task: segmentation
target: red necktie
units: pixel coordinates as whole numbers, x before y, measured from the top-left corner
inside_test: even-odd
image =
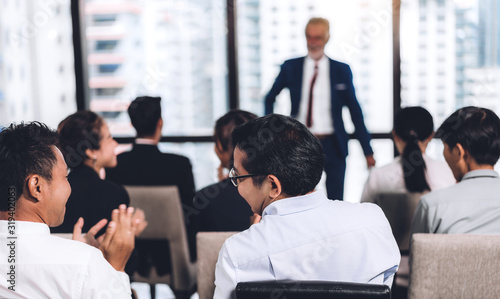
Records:
[[[313,90],[314,86],[318,73],[318,63],[319,62],[315,61],[314,73],[312,78],[309,91],[308,106],[306,121],[306,125],[308,128],[312,127],[312,115],[313,95]]]

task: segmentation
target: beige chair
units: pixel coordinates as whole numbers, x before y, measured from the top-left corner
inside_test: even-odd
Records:
[[[237,233],[238,232],[201,232],[197,234],[197,261],[198,267],[197,278],[198,294],[200,299],[209,299],[213,298],[215,287],[215,268],[220,249],[227,238]]]
[[[194,292],[196,281],[196,264],[191,262],[188,246],[183,214],[178,190],[176,186],[125,186],[130,198],[130,206],[144,210],[148,224],[146,228],[138,238],[141,239],[165,239],[169,241],[170,249],[170,257],[172,270],[171,274],[159,277],[156,273],[155,268],[152,268],[149,278],[143,277],[136,273],[134,277],[136,282],[145,282],[150,284],[152,298],[154,298],[155,290],[154,285],[158,283],[164,283],[169,285],[176,295],[176,298],[187,297]]]
[[[500,297],[500,277],[498,273],[500,268],[500,235],[456,235],[434,234],[414,234],[412,240],[409,297],[411,299],[429,298],[456,299],[465,298],[469,299],[478,298],[484,299]]]

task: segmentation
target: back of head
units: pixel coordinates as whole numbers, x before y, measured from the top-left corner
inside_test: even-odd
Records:
[[[235,127],[239,126],[250,120],[257,118],[255,114],[245,111],[239,110],[232,110],[227,113],[221,117],[216,121],[214,132],[214,141],[219,143],[223,151],[233,151],[232,141],[231,134]]]
[[[489,165],[494,166],[497,162],[500,156],[500,121],[497,115],[489,109],[469,106],[459,109],[446,119],[437,131],[437,136],[452,149],[459,144],[468,152],[477,164],[482,165]]]
[[[23,192],[26,178],[30,175],[37,174],[49,181],[52,179],[52,170],[57,161],[53,148],[57,143],[57,133],[51,130],[44,124],[37,122],[23,123],[18,125],[12,124],[0,133],[0,191],[0,211],[7,211],[9,208],[9,202],[17,201]]]
[[[430,190],[425,174],[426,167],[418,141],[423,141],[432,136],[434,124],[432,116],[427,110],[421,107],[408,107],[400,110],[395,116],[394,133],[406,143],[402,156],[402,164],[406,189],[410,192],[422,192]]]
[[[157,125],[161,117],[161,97],[156,97],[142,96],[137,98],[128,106],[128,112],[131,122],[137,133],[137,137],[143,137],[152,136],[155,134]]]
[[[73,168],[79,167],[88,158],[85,152],[88,149],[100,149],[100,142],[102,138],[101,131],[104,121],[100,116],[93,112],[89,111],[79,111],[64,119],[58,126],[59,140],[59,146],[63,154],[68,167]]]
[[[289,196],[303,195],[313,190],[320,180],[324,165],[325,158],[322,147],[319,141],[304,125],[293,118],[277,114],[271,114],[250,121],[234,129],[232,134],[233,146],[246,153],[246,158],[241,165],[250,173],[260,175],[255,177],[253,181],[256,186],[260,186],[264,180],[266,175],[271,174],[275,175],[281,183],[283,193]]]

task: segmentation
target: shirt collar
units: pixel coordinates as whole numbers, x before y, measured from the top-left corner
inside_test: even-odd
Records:
[[[328,63],[328,57],[325,55],[323,55],[318,61],[318,65],[319,67],[323,67],[324,65]],[[315,62],[314,58],[313,60],[308,54],[305,58],[305,62],[307,66],[308,65],[314,66]]]
[[[316,191],[310,194],[287,198],[276,201],[272,203],[264,209],[263,213],[263,217],[267,215],[282,215],[291,214],[315,208],[321,205],[325,204],[329,202],[329,200],[322,191]]]
[[[157,145],[157,142],[155,140],[147,138],[136,138],[135,140],[135,144],[153,145]]]
[[[479,169],[481,170],[477,170],[471,171],[467,173],[463,176],[462,181],[464,180],[477,178],[484,177],[499,178],[499,174],[496,171],[488,169]]]
[[[15,225],[15,231],[14,229],[16,235],[23,234],[42,234],[49,235],[50,231],[49,227],[44,223],[33,222],[25,221],[15,221],[14,224],[6,220],[0,220],[0,235],[9,234],[12,228],[8,226]]]

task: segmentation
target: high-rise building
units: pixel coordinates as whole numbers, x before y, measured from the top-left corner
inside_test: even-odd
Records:
[[[498,0],[479,0],[479,9],[477,17],[479,21],[478,27],[479,47],[479,66],[484,67],[496,67],[500,66],[500,12],[500,5]]]
[[[131,100],[141,95],[161,96],[165,122],[164,135],[204,135],[211,134],[214,120],[227,109],[225,70],[226,56],[225,52],[224,7],[221,0],[205,1],[196,0],[184,1],[95,1],[87,0],[85,7],[89,72],[89,86],[91,90],[90,108],[102,114],[110,124],[112,132],[119,135],[133,135],[134,133],[125,112]]]
[[[401,95],[403,106],[423,106],[433,115],[436,123],[440,123],[449,113],[455,109],[455,98],[457,80],[462,80],[460,75],[456,73],[456,65],[463,62],[457,59],[455,53],[460,53],[462,45],[457,45],[455,37],[457,30],[456,26],[457,20],[453,1],[435,0],[421,0],[419,1],[403,1],[401,11],[401,50],[402,60],[401,69],[402,73],[401,80],[402,86]]]
[[[66,116],[76,110],[74,68],[70,5],[70,0],[53,0],[51,1],[4,1],[0,3],[0,32],[1,37],[0,56],[0,125],[5,126],[12,122],[35,120],[44,122],[54,128]]]

